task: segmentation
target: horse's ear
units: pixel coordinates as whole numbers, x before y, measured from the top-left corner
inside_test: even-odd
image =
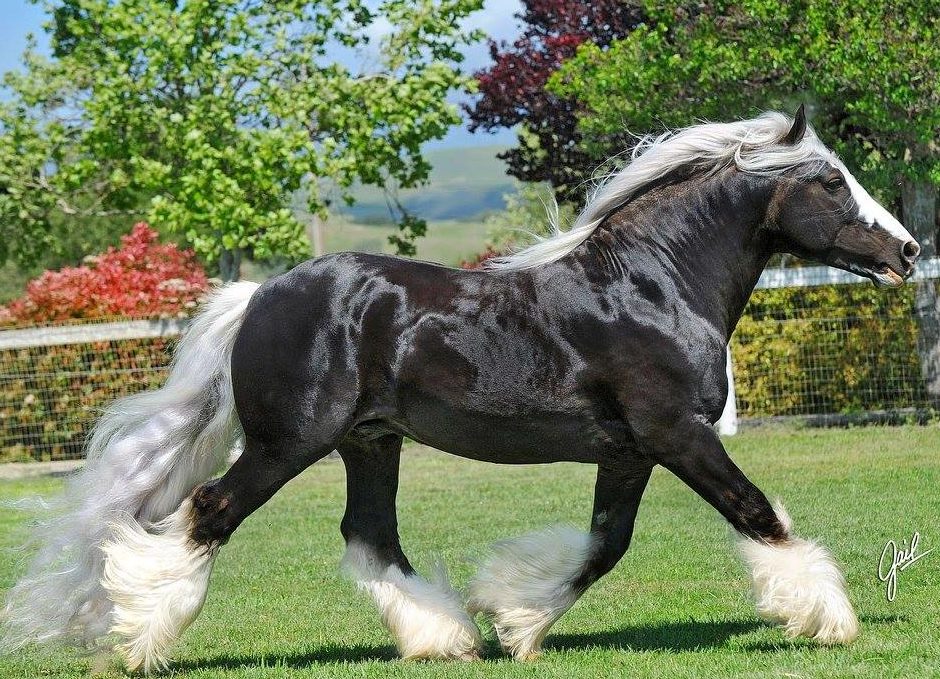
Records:
[[[794,145],[803,139],[806,129],[805,104],[801,104],[794,118],[793,125],[786,135],[779,141],[783,145]]]

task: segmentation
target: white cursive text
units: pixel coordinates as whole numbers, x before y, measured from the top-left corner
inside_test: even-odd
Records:
[[[878,564],[878,576],[880,581],[886,583],[886,597],[889,602],[894,601],[897,594],[898,574],[931,552],[932,549],[918,553],[920,534],[915,531],[911,538],[909,547],[900,550],[894,540],[889,540],[885,546]]]

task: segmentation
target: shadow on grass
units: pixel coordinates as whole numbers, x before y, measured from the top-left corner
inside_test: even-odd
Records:
[[[602,632],[570,634],[553,634],[546,639],[545,650],[574,651],[593,649],[604,649],[625,651],[664,651],[677,652],[722,647],[733,637],[752,632],[768,626],[757,620],[727,620],[723,621],[689,621],[627,626]],[[298,669],[319,665],[342,663],[388,662],[398,660],[397,650],[391,645],[346,645],[330,644],[308,651],[294,653],[250,655],[227,655],[201,660],[194,659],[175,662],[172,667],[175,671],[192,671],[212,669],[233,670],[254,667],[283,667]],[[746,643],[739,648],[743,652],[774,652],[787,650],[799,646],[817,646],[814,642],[804,639],[782,639],[778,642],[764,642]],[[886,625],[906,621],[903,616],[862,616],[862,625]],[[494,640],[485,640],[484,660],[496,660],[505,658]]]
[[[825,646],[806,638],[791,638],[781,637],[779,641],[757,641],[744,643],[740,647],[743,651],[752,652],[776,652],[791,649],[796,647],[817,648],[822,652],[837,651],[848,647],[843,645]],[[872,616],[866,615],[860,617],[861,629],[861,634],[865,635],[865,627],[884,626],[906,622],[909,618],[899,615],[884,615]]]
[[[764,626],[761,622],[755,620],[663,622],[656,624],[627,626],[602,632],[571,634],[554,634],[546,639],[545,647],[550,650],[582,650],[588,648],[598,648],[631,651],[683,651],[724,646],[731,637],[751,632]]]
[[[374,661],[392,661],[398,659],[397,650],[391,645],[346,645],[328,644],[309,651],[294,653],[284,653],[274,652],[270,654],[246,655],[224,655],[202,660],[198,659],[182,660],[173,663],[171,667],[174,671],[192,671],[212,669],[233,670],[251,667],[285,667],[295,669],[305,668],[314,665],[342,663],[362,663]]]
[[[576,634],[553,634],[546,641],[545,650],[582,650],[590,648],[602,648],[627,651],[644,651],[657,650],[680,651],[722,646],[730,637],[750,632],[763,626],[757,621],[738,621],[704,622],[688,621],[653,625],[628,626],[604,632]],[[294,653],[249,655],[224,655],[213,658],[182,660],[173,664],[173,670],[190,671],[213,669],[233,670],[251,667],[286,667],[296,669],[322,664],[380,662],[397,661],[399,656],[392,645],[344,645],[330,644],[312,650]],[[484,660],[498,660],[506,657],[499,649],[495,641],[487,640],[483,656]]]

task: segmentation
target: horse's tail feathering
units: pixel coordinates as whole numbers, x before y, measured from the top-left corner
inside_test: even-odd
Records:
[[[140,523],[143,527],[170,516],[197,485],[209,479],[226,461],[239,433],[231,382],[231,351],[248,302],[259,285],[241,281],[215,290],[178,345],[167,381],[162,388],[124,398],[111,405],[93,429],[87,448],[87,461],[82,471],[70,480],[62,496],[51,503],[50,517],[32,531],[38,549],[22,579],[7,593],[0,650],[10,651],[31,643],[67,642],[88,646],[101,642],[111,629],[113,605],[101,583],[105,561],[102,550],[116,526]]]

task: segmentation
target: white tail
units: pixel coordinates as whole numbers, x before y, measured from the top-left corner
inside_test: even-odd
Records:
[[[243,281],[216,289],[179,343],[166,384],[159,390],[134,395],[115,402],[97,423],[90,437],[84,469],[70,480],[63,495],[51,503],[51,517],[36,528],[33,537],[40,547],[21,580],[8,592],[3,617],[2,651],[10,651],[30,643],[62,642],[86,645],[101,644],[114,623],[114,605],[101,585],[106,559],[101,546],[111,539],[115,526],[133,522],[148,526],[173,514],[197,485],[209,479],[226,462],[239,434],[231,383],[230,354],[248,302],[259,285]]]

